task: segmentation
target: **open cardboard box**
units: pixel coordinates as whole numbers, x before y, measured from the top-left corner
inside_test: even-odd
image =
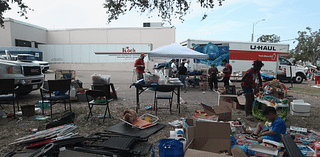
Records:
[[[228,102],[233,104],[232,107],[233,108],[240,109],[244,109],[245,101],[245,97],[243,96],[232,95],[228,95],[224,94],[226,95],[220,95],[220,99],[219,97],[220,100]]]
[[[219,116],[219,121],[230,121],[232,118],[232,103],[229,103],[225,101],[219,101],[219,106],[217,106],[211,107],[205,104],[200,104],[203,106],[204,110],[204,112],[208,114],[208,116],[217,115]]]
[[[186,119],[186,123],[190,126],[186,128],[186,133],[188,141],[187,142],[187,148],[184,157],[194,157],[196,156],[201,157],[205,157],[218,156],[216,157],[231,156],[231,149],[230,128],[230,124],[223,122],[201,122],[197,121],[194,126],[193,119]],[[238,157],[247,157],[240,147],[235,146],[232,150],[233,156]]]
[[[230,129],[230,125],[229,123],[219,122],[201,122],[197,121],[195,127],[193,124],[193,120],[191,119],[187,119],[186,122],[189,126],[187,129],[188,141],[188,148],[193,149],[210,152],[217,153],[226,152],[230,154],[231,154],[231,148]]]

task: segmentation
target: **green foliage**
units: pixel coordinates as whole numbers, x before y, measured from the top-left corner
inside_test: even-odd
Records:
[[[257,40],[257,42],[265,42],[272,43],[276,43],[280,42],[280,36],[278,36],[274,34],[270,35],[264,35],[260,36]]]
[[[295,60],[309,61],[314,65],[316,65],[316,61],[319,59],[320,55],[320,29],[317,31],[312,32],[312,30],[310,27],[306,27],[307,31],[298,31],[298,35],[300,35],[295,39],[299,42],[298,43],[296,47],[292,52],[292,56],[297,59]]]
[[[106,13],[108,14],[108,23],[109,23],[113,20],[117,20],[120,16],[133,9],[137,10],[138,12],[145,13],[145,12],[150,13],[154,11],[158,11],[158,17],[160,17],[165,21],[169,22],[170,23],[173,17],[175,18],[179,18],[179,20],[183,22],[185,18],[183,18],[186,14],[190,13],[190,9],[191,3],[194,0],[105,0],[105,3],[102,5],[107,9]],[[198,2],[202,8],[207,9],[213,9],[214,7],[214,0],[196,0],[197,4]],[[222,1],[226,1],[224,0],[216,0],[219,2],[219,6],[223,5],[222,4]],[[202,18],[202,20],[206,18],[208,14],[204,14]]]
[[[23,0],[0,0],[0,26],[3,27],[4,27],[3,22],[4,24],[4,20],[3,13],[8,10],[11,10],[10,3],[11,1],[11,5],[12,4],[16,3],[19,6],[20,10],[16,12],[21,15],[19,16],[25,17],[25,19],[29,18],[26,16],[27,12],[27,10],[31,10],[31,8],[29,8],[26,4],[21,1]]]

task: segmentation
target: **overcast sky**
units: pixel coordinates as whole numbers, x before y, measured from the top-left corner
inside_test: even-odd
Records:
[[[290,44],[290,49],[294,48],[297,44],[293,44],[294,38],[298,37],[298,31],[305,31],[307,27],[311,27],[313,31],[320,30],[320,1],[316,0],[311,1],[299,0],[225,0],[222,6],[216,5],[213,10],[206,10],[200,9],[197,3],[192,3],[192,10],[190,14],[186,16],[184,22],[174,19],[171,25],[165,23],[165,26],[172,26],[176,27],[176,42],[179,43],[187,39],[225,40],[228,41],[251,41],[251,35],[253,31],[253,23],[256,23],[254,27],[254,36],[255,40],[262,35],[268,35],[275,34],[281,37],[281,43],[286,43]],[[106,11],[103,7],[104,0],[26,0],[22,0],[35,11],[28,11],[28,19],[24,19],[17,14],[18,8],[12,5],[12,10],[5,13],[3,17],[8,17],[42,27],[49,29],[91,28],[124,27],[142,27],[143,22],[161,22],[161,19],[155,14],[142,14],[135,11],[129,12],[125,15],[120,16],[118,20],[114,21],[107,25],[107,16]],[[201,21],[202,16],[205,12],[208,15],[206,19]],[[154,16],[148,19],[148,15]]]

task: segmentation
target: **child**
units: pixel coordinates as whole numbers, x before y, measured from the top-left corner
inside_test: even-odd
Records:
[[[263,139],[273,140],[274,141],[281,142],[280,134],[286,134],[286,125],[282,118],[277,115],[276,110],[274,107],[270,107],[270,106],[264,109],[262,114],[270,121],[272,122],[272,123],[269,128],[262,123],[259,123],[257,126],[255,131],[250,135],[245,138],[256,139],[260,143],[264,142],[263,141]]]

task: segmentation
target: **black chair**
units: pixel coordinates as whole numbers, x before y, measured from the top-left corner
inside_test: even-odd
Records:
[[[105,114],[104,112],[103,122],[104,122],[106,115],[107,110],[109,115],[109,118],[111,118],[110,110],[109,105],[109,103],[114,99],[110,99],[104,91],[100,90],[90,90],[86,91],[86,97],[88,104],[89,109],[89,113],[87,119],[88,122],[89,117],[93,115],[92,113],[92,109],[94,105],[106,105]],[[102,100],[105,98],[105,101]]]
[[[70,90],[71,80],[69,79],[66,79],[62,80],[49,80],[46,82],[44,84],[43,88],[40,88],[41,98],[42,96],[42,102],[45,102],[43,101],[48,100],[50,105],[51,115],[52,118],[52,106],[56,103],[63,102],[66,110],[66,102],[68,101],[69,103],[70,111],[72,111],[71,107],[70,94]]]
[[[1,104],[4,103],[8,103],[8,102],[12,103],[13,107],[13,112],[15,118],[15,102],[17,102],[17,106],[19,110],[19,105],[17,97],[17,93],[14,82],[16,80],[12,79],[0,79],[0,107],[3,109],[4,109],[2,105]]]
[[[173,96],[175,88],[176,87],[160,86],[158,87],[156,87],[155,90],[154,105],[154,109],[156,113],[157,116],[157,110],[159,109],[158,106],[158,99],[164,99],[169,100],[169,107],[170,113],[171,115],[171,110],[172,106]]]

